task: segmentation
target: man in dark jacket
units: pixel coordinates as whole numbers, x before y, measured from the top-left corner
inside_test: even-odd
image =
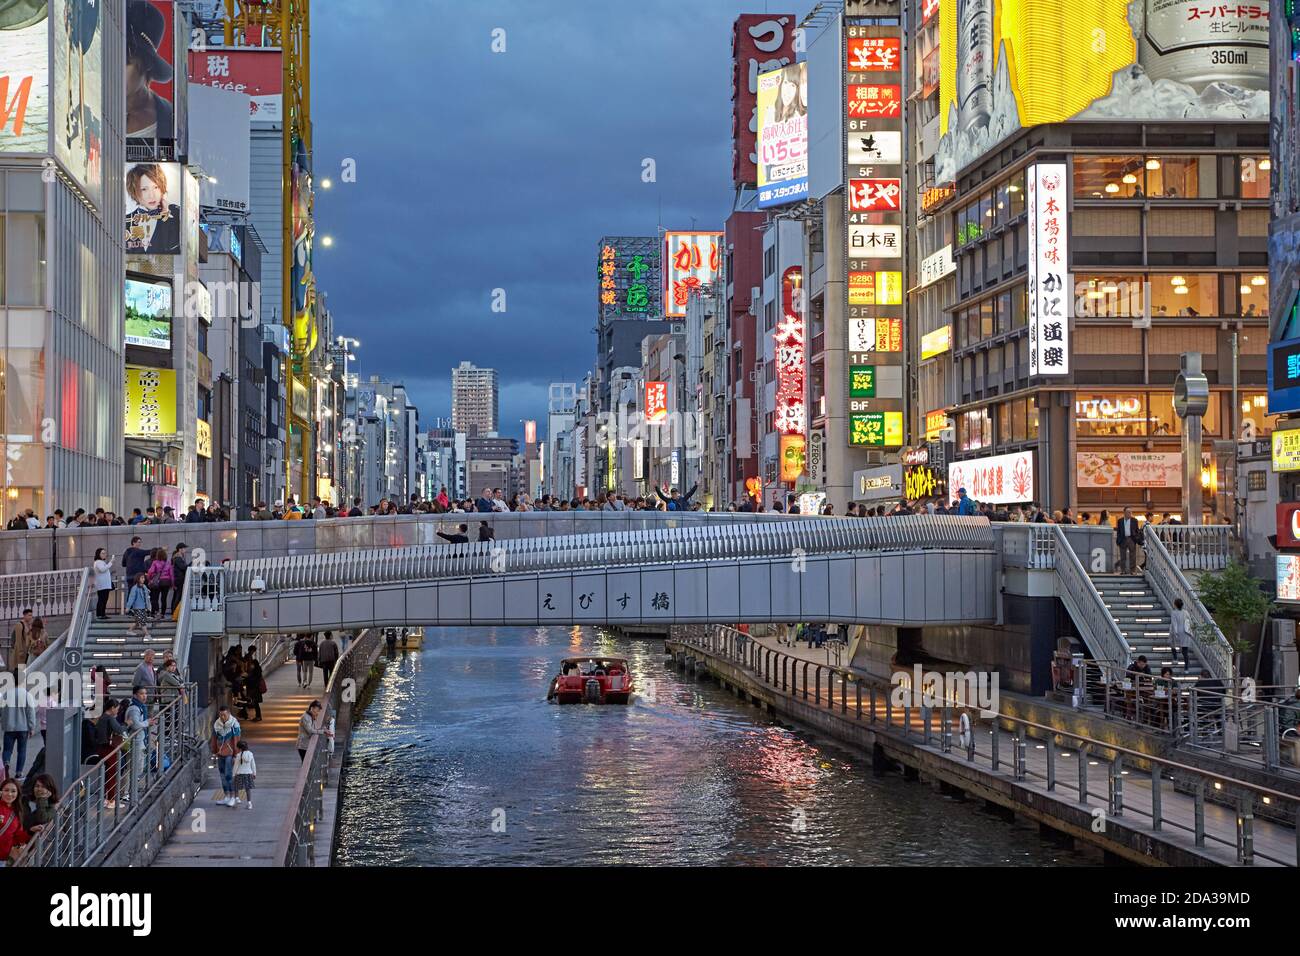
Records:
[[[480,513],[491,513],[494,511],[493,500],[493,491],[491,487],[484,487],[482,495],[475,501],[475,510]]]
[[[1115,528],[1116,542],[1120,555],[1121,573],[1134,574],[1135,572],[1138,542],[1140,534],[1140,527],[1130,508],[1126,507]]]
[[[461,524],[458,528],[458,532],[454,534],[450,534],[440,531],[436,532],[438,536],[453,544],[465,544],[469,543],[467,532],[469,527],[465,524]]]
[[[138,535],[131,539],[130,547],[124,552],[122,563],[128,586],[135,581],[136,576],[145,572],[149,561],[149,551],[141,547],[141,539]]]
[[[332,632],[326,631],[318,647],[317,656],[318,663],[324,673],[324,686],[328,688],[332,672],[338,661],[340,654],[339,647],[333,636]]]

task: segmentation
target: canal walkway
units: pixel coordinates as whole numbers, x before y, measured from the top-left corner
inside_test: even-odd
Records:
[[[161,867],[256,866],[280,866],[283,861],[274,858],[288,815],[301,763],[296,746],[298,721],[310,702],[323,694],[322,671],[315,670],[311,688],[299,688],[293,661],[286,661],[266,678],[268,689],[262,707],[263,721],[240,720],[242,732],[255,756],[258,773],[253,796],[253,810],[249,810],[242,804],[228,808],[212,799],[220,792],[220,779],[213,757],[204,773],[202,789],[187,813],[188,819],[176,827],[152,865]],[[329,787],[327,811],[332,811],[333,787]]]
[[[1206,800],[1202,802],[1205,841],[1198,847],[1194,837],[1197,809],[1195,797],[1176,790],[1166,775],[1153,797],[1152,774],[1133,765],[1121,771],[1121,812],[1111,813],[1108,771],[1111,762],[1087,751],[1032,736],[1026,741],[1023,774],[1015,773],[1016,735],[999,726],[978,722],[974,729],[975,760],[971,760],[959,741],[960,726],[954,715],[947,748],[943,743],[941,716],[934,714],[929,732],[918,709],[905,714],[887,706],[887,693],[879,686],[873,698],[869,688],[875,679],[855,669],[827,665],[827,649],[781,644],[774,635],[750,639],[760,646],[785,654],[798,663],[774,667],[770,681],[724,653],[705,651],[706,659],[722,670],[735,669],[750,677],[766,695],[773,695],[793,717],[816,714],[818,728],[850,742],[861,742],[863,729],[868,729],[874,742],[888,742],[894,754],[905,753],[914,768],[997,802],[1013,790],[1020,790],[1013,808],[1049,824],[1076,820],[1064,828],[1079,835],[1097,825],[1126,831],[1131,845],[1145,846],[1147,856],[1157,841],[1187,860],[1236,866],[1238,814],[1232,809]],[[1253,820],[1254,865],[1297,865],[1299,840],[1295,829],[1256,815]],[[845,684],[839,679],[829,680],[829,671],[853,673],[862,682]],[[1079,762],[1086,759],[1084,796],[1080,799]],[[1158,829],[1151,824],[1156,816],[1161,821]]]

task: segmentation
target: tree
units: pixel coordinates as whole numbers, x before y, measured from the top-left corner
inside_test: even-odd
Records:
[[[1205,573],[1200,576],[1197,587],[1201,600],[1228,641],[1238,661],[1242,655],[1250,652],[1254,645],[1250,639],[1241,637],[1242,627],[1259,625],[1274,607],[1250,574],[1246,565],[1233,559],[1221,571]]]

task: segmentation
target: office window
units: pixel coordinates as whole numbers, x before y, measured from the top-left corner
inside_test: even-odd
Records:
[[[1075,404],[1075,417],[1077,432],[1080,436],[1107,437],[1142,436],[1146,434],[1147,428],[1146,399],[1145,393],[1102,393],[1098,394],[1076,393]]]
[[[1036,440],[1039,435],[1039,411],[1034,399],[1030,398],[1025,400],[1026,404],[1027,422],[1027,440]]]
[[[1009,218],[1014,219],[1026,212],[1025,199],[1025,171],[1021,170],[1009,180],[1008,191]]]
[[[1008,441],[1015,443],[1027,441],[1026,412],[1026,402],[1022,399],[1017,399],[1005,404],[1009,407],[1010,431]]]
[[[1075,276],[1075,313],[1077,317],[1116,318],[1141,317],[1144,313],[1144,294],[1143,287],[1147,277],[1142,274],[1080,274]]]

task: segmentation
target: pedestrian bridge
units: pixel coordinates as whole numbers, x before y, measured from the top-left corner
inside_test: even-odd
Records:
[[[677,624],[833,620],[847,623],[922,626],[995,621],[999,558],[992,530],[985,519],[937,516],[912,516],[879,521],[811,518],[727,523],[682,522],[678,527],[525,537],[461,545],[435,544],[235,561],[225,567],[222,627],[225,633],[281,633],[390,626],[493,625],[552,625],[667,626]]]

